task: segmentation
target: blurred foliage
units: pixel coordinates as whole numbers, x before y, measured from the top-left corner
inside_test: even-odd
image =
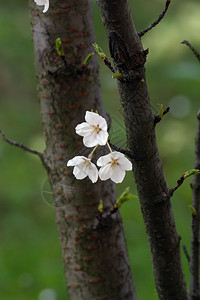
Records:
[[[35,300],[58,300],[67,299],[59,242],[56,229],[54,209],[43,201],[42,194],[42,188],[47,176],[37,157],[10,146],[0,140],[0,163],[1,169],[0,178],[1,236],[0,259],[0,298],[6,300]],[[159,147],[163,162],[163,166],[169,187],[176,185],[176,181],[184,171],[193,168],[194,150],[194,142],[196,123],[196,114],[199,107],[199,92],[200,70],[199,64],[187,47],[180,44],[182,40],[187,39],[200,50],[199,35],[200,24],[199,13],[200,4],[198,0],[188,0],[177,1],[173,0],[164,20],[142,39],[145,48],[149,48],[150,52],[147,59],[147,78],[153,111],[159,114],[159,103],[172,108],[170,113],[166,115],[156,128]],[[34,57],[29,19],[27,0],[9,1],[0,0],[0,39],[1,43],[0,52],[0,128],[11,138],[42,151],[44,146],[35,78]],[[138,199],[134,199],[124,204],[121,209],[123,217],[128,248],[134,279],[139,300],[157,299],[154,283],[148,245]],[[111,140],[119,146],[125,146],[125,133],[116,82],[100,59],[101,81],[102,89],[105,106],[112,119]],[[186,245],[190,250],[190,228],[191,214],[188,206],[191,202],[191,190],[189,184],[192,180],[188,179],[179,190],[175,192],[172,201],[179,234],[182,238],[181,243]],[[159,14],[164,7],[165,1],[161,0],[144,1],[130,1],[136,26],[139,31],[150,24]],[[108,46],[98,7],[92,0],[96,35],[96,42],[108,53]],[[119,194],[129,185],[133,194],[137,194],[131,172],[129,172],[124,182],[117,186]],[[187,281],[189,277],[189,270],[186,258],[183,254],[183,263]]]

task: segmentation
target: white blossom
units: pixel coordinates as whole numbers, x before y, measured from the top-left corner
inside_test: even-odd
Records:
[[[67,162],[67,166],[74,166],[73,173],[76,178],[81,180],[82,179],[86,178],[88,176],[90,180],[94,183],[97,181],[98,177],[98,171],[96,165],[91,162],[91,159],[87,158],[83,156],[75,156],[75,157]]]
[[[44,5],[43,13],[47,12],[47,11],[49,8],[49,0],[34,0],[36,4],[40,6],[43,5]]]
[[[133,170],[132,169],[132,164],[122,153],[115,151],[113,152],[112,152],[107,155],[100,157],[97,161],[97,165],[101,167],[99,171],[99,176],[101,180],[106,180],[110,178],[110,179],[116,183],[121,183],[123,180],[125,176],[125,171]]]
[[[75,129],[77,134],[81,136],[83,136],[83,144],[87,147],[93,147],[99,144],[101,146],[106,144],[108,137],[107,127],[107,123],[105,119],[98,114],[93,112],[87,111],[86,110],[85,119],[86,122],[77,125]]]

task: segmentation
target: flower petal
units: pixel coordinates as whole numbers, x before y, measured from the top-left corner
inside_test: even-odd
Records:
[[[106,180],[110,178],[111,178],[111,177],[113,173],[113,171],[110,164],[106,164],[106,165],[101,167],[99,171],[99,176],[101,180]]]
[[[43,13],[47,12],[47,11],[49,8],[49,0],[48,1],[47,0],[43,10]]]
[[[85,118],[86,122],[90,124],[91,125],[96,125],[98,124],[98,120],[97,122],[99,116],[98,114],[93,112],[87,111],[86,110]]]
[[[97,136],[96,132],[93,132],[93,133],[87,136],[84,136],[83,140],[83,144],[87,147],[93,147],[97,145],[98,143]]]
[[[118,159],[124,157],[125,157],[123,153],[122,155],[122,153],[117,151],[114,151],[110,153],[113,158],[114,159]]]
[[[103,117],[99,116],[99,118],[98,122],[99,126],[102,130],[107,131],[108,125],[107,127],[107,122],[106,121]]]
[[[98,125],[102,130],[107,131],[107,123],[105,119],[106,118],[104,118],[97,113],[92,112],[88,111],[86,111],[85,119],[87,123],[89,123],[91,125]]]
[[[40,6],[43,5],[44,5],[43,13],[45,13],[49,8],[49,0],[34,0],[36,4]]]
[[[125,171],[123,170],[118,166],[114,167],[113,168],[113,173],[111,177],[111,180],[115,182],[116,183],[121,183],[123,180],[125,176]]]
[[[77,125],[75,128],[76,133],[81,136],[85,136],[90,135],[93,129],[88,123],[84,122],[82,123]]]
[[[91,183],[95,183],[97,181],[98,177],[98,170],[95,164],[91,163],[88,170],[88,175],[89,179],[93,182]]]
[[[118,160],[119,166],[120,164],[121,169],[128,170],[126,171],[132,170],[132,163],[124,156],[125,157],[120,157]]]
[[[103,156],[102,156],[97,160],[97,164],[98,166],[102,166],[109,163],[111,160],[111,156],[110,158],[111,153],[108,154]]]
[[[76,178],[80,180],[85,178],[87,177],[87,173],[80,165],[76,165],[73,170],[73,173]]]
[[[34,0],[36,4],[40,6],[41,5],[45,5],[47,0]]]
[[[71,159],[67,162],[67,166],[74,166],[82,163],[86,158],[83,156],[75,156],[75,157]]]
[[[102,146],[105,145],[106,145],[106,143],[108,139],[108,133],[106,131],[100,130],[98,134],[97,133],[97,138],[98,144]]]

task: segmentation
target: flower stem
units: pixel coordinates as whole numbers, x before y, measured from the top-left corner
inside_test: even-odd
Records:
[[[110,151],[111,153],[112,151],[112,150],[107,140],[107,145]]]
[[[99,145],[100,144],[97,144],[90,154],[88,156],[89,159],[92,159],[93,154]]]

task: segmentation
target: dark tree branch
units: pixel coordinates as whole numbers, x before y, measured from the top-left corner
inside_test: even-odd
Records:
[[[164,10],[162,12],[159,16],[156,21],[155,21],[149,26],[143,30],[139,32],[138,33],[139,36],[142,37],[144,35],[154,27],[158,24],[160,23],[160,22],[164,17],[166,13],[171,2],[171,0],[167,0],[165,6]]]
[[[196,174],[198,175],[194,176],[193,181],[191,185],[192,189],[192,206],[195,210],[195,215],[192,216],[191,227],[191,251],[190,270],[191,274],[190,275],[191,297],[192,300],[199,299],[200,299],[200,293],[199,270],[199,265],[200,263],[199,259],[200,251],[199,239],[200,235],[200,174]],[[197,123],[197,129],[195,141],[195,154],[194,167],[200,169],[200,109],[197,115],[197,117],[198,122]]]
[[[127,137],[127,147],[135,157],[132,161],[135,179],[147,234],[149,241],[157,291],[160,299],[171,300],[177,299],[188,300],[187,290],[181,263],[180,246],[180,238],[177,232],[174,218],[168,192],[169,190],[163,173],[161,160],[159,154],[156,140],[154,118],[151,107],[148,90],[145,78],[145,70],[144,66],[146,59],[146,54],[142,46],[140,37],[138,35],[131,16],[128,0],[120,0],[116,1],[104,0],[97,0],[100,6],[102,17],[109,41],[111,57],[113,58],[115,68],[122,74],[123,78],[131,78],[128,82],[122,83],[118,81],[121,104],[123,108]]]
[[[182,248],[186,258],[190,266],[190,256],[187,249],[185,245],[182,245]]]
[[[105,66],[106,66],[110,69],[112,73],[116,73],[116,69],[112,66],[111,62],[107,59],[107,57],[104,59],[103,59]],[[127,82],[127,79],[123,78],[119,78],[115,77],[116,78],[122,82],[123,83]]]
[[[36,155],[40,158],[42,162],[45,167],[46,169],[47,167],[46,162],[45,162],[43,154],[40,152],[32,149],[28,147],[21,143],[19,143],[10,139],[7,138],[4,133],[0,130],[0,134],[3,140],[10,144],[10,145],[23,149],[23,150]]]
[[[128,150],[122,149],[124,148],[117,147],[117,146],[113,144],[109,141],[109,143],[112,149],[113,149],[122,153],[131,159],[134,159],[134,155]]]
[[[200,53],[188,42],[190,41],[185,40],[180,43],[187,45],[191,50],[194,54],[195,56],[198,60],[200,63]]]
[[[98,5],[99,7],[100,5],[99,0],[96,0],[96,2]]]
[[[154,121],[155,125],[161,121],[162,119],[163,118],[159,115],[156,115],[154,119]],[[167,107],[163,112],[163,116],[169,112],[170,108],[171,107]]]
[[[185,179],[183,174],[177,181],[177,185],[169,190],[169,194],[171,198],[173,194],[183,183]]]
[[[198,175],[200,171],[198,170],[200,169],[193,169],[188,171],[187,171],[183,173],[181,177],[177,180],[177,185],[169,190],[169,196],[171,197],[176,190],[181,186],[186,178],[192,175]]]
[[[103,60],[105,65],[110,69],[112,73],[115,73],[116,71],[109,60],[107,58]]]

